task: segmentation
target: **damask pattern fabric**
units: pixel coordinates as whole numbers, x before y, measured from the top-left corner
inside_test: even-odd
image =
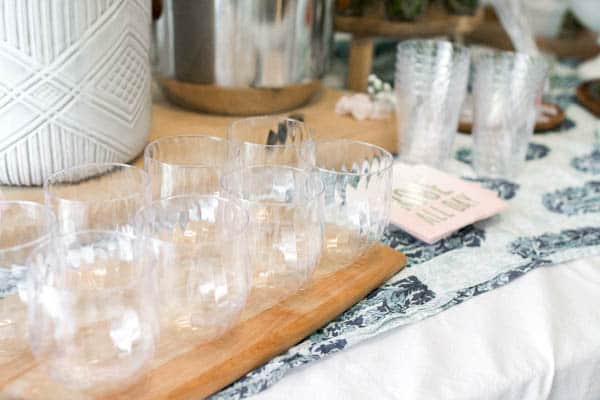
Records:
[[[500,197],[510,202],[510,207],[500,215],[464,228],[449,237],[431,245],[419,241],[395,226],[389,226],[382,242],[408,255],[407,267],[360,302],[305,340],[215,395],[213,399],[241,399],[266,389],[294,368],[317,360],[394,328],[424,319],[478,295],[506,284],[536,268],[588,256],[600,254],[600,149],[596,148],[594,133],[596,119],[573,102],[573,93],[578,82],[571,67],[559,64],[551,81],[549,98],[567,108],[568,122],[554,130],[534,137],[529,149],[527,162],[521,175],[513,181],[476,177],[468,162],[472,138],[466,135],[458,135],[456,159],[449,162],[448,171],[463,178],[478,182],[487,188],[497,191]]]
[[[526,161],[530,161],[539,159],[547,156],[550,150],[547,146],[542,144],[532,142],[529,143],[526,155]],[[456,152],[456,159],[467,164],[472,164],[472,150],[467,147],[460,147]]]

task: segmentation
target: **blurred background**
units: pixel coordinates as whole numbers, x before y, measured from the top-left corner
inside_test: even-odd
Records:
[[[330,73],[326,77],[326,85],[340,88],[346,86],[358,90],[364,90],[364,70],[369,70],[386,82],[393,83],[394,66],[396,59],[396,45],[398,41],[416,37],[447,37],[465,44],[487,46],[505,50],[531,51],[531,46],[528,42],[532,39],[539,51],[556,59],[567,59],[575,63],[595,57],[600,51],[597,33],[587,28],[575,13],[577,5],[587,1],[551,0],[398,0],[337,0],[335,6],[335,43]],[[373,39],[366,47],[373,45],[351,59],[351,53],[357,51],[354,41],[357,37],[359,41],[365,38]],[[600,15],[600,2],[587,0],[591,9]],[[366,56],[372,51],[372,65],[355,65],[363,62],[370,63]],[[347,78],[349,67],[353,76]]]

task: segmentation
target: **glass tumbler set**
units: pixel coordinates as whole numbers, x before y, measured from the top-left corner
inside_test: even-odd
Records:
[[[549,66],[543,57],[511,52],[484,50],[471,55],[468,48],[441,40],[409,40],[398,44],[395,79],[399,143],[401,144],[401,159],[410,163],[423,163],[439,168],[449,159],[471,71],[474,72],[471,82],[474,106],[473,131],[474,144],[473,155],[473,166],[478,175],[494,177],[515,177],[524,163],[528,143],[533,133],[536,115],[536,107],[540,102]]]
[[[257,117],[236,121],[230,126],[227,139],[200,135],[161,138],[147,145],[144,155],[145,169],[115,163],[81,165],[52,174],[44,183],[45,204],[0,200],[0,365],[29,348],[55,381],[79,391],[112,391],[136,381],[153,358],[162,336],[177,337],[197,343],[215,339],[238,321],[250,297],[275,302],[307,285],[319,263],[326,273],[353,262],[380,238],[388,222],[393,160],[391,154],[375,145],[349,140],[315,141],[312,131],[299,121],[276,117]]]

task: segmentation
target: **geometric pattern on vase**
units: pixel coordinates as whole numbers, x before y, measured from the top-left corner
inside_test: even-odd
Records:
[[[151,110],[149,49],[150,45],[150,2],[142,0],[20,0],[16,1],[0,0],[0,113],[0,184],[25,185],[40,185],[48,174],[63,168],[89,162],[127,162],[139,154],[143,148],[150,130]]]

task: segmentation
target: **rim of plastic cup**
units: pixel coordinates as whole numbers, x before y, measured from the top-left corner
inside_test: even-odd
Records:
[[[200,139],[223,143],[225,146],[227,143],[227,139],[222,137],[202,134],[187,134],[185,135],[169,136],[156,139],[146,145],[144,152],[144,169],[147,167],[146,160],[150,160],[153,162],[163,165],[168,165],[183,168],[195,168],[202,167],[200,168],[212,167],[215,165],[201,164],[183,164],[175,162],[169,162],[163,161],[151,156],[150,153],[151,149],[156,147],[162,143],[183,139]]]
[[[400,41],[397,45],[397,50],[403,49],[407,49],[416,44],[420,43],[434,45],[438,46],[439,45],[443,45],[447,47],[451,47],[451,48],[460,52],[464,52],[469,53],[470,51],[469,47],[456,43],[450,41],[446,39],[407,39],[409,40]]]
[[[316,166],[315,169],[321,172],[349,176],[357,176],[366,177],[383,173],[393,167],[394,159],[392,154],[388,151],[380,146],[362,141],[350,139],[326,139],[317,141],[316,145],[318,150],[319,144],[323,143],[327,144],[344,143],[366,147],[378,150],[383,154],[387,164],[382,168],[375,171],[371,171],[367,173],[360,172],[344,171]]]
[[[13,200],[0,200],[0,214],[2,213],[2,209],[7,206],[17,206],[25,208],[34,208],[40,210],[45,216],[43,217],[48,218],[48,230],[44,233],[34,239],[11,246],[3,248],[0,242],[0,254],[17,251],[29,247],[36,247],[38,246],[47,240],[53,237],[53,235],[56,223],[56,217],[50,208],[44,204],[31,201]]]
[[[512,64],[514,64],[519,60],[523,60],[530,65],[527,68],[532,75],[529,77],[540,79],[540,83],[544,81],[547,77],[552,65],[548,58],[542,54],[537,55],[533,55],[521,52],[508,51],[502,50],[491,49],[487,51],[483,51],[475,56],[473,59],[473,64],[475,68],[475,74],[477,74],[477,70],[483,66],[490,67],[498,56],[504,59],[511,59]]]
[[[510,51],[497,49],[486,49],[488,48],[477,51],[473,56],[473,60],[474,64],[484,60],[491,60],[499,56],[514,59],[528,59],[528,61],[537,63],[549,69],[550,65],[549,58],[542,54],[534,55],[526,53],[514,51]]]
[[[227,140],[231,142],[242,143],[246,145],[263,147],[268,148],[281,148],[294,147],[304,145],[308,142],[315,142],[314,129],[309,127],[302,121],[287,117],[281,117],[264,115],[262,116],[258,116],[245,118],[234,121],[227,127]],[[293,142],[286,144],[263,144],[239,139],[232,137],[232,132],[236,124],[240,124],[252,120],[256,121],[263,120],[272,120],[271,119],[279,121],[277,122],[289,121],[299,125],[303,125],[305,128],[308,136],[307,139],[297,142]]]
[[[50,198],[59,199],[61,202],[68,203],[92,204],[97,203],[107,203],[115,201],[120,201],[132,199],[140,195],[140,193],[145,197],[150,195],[150,177],[144,169],[132,165],[121,163],[87,163],[65,168],[55,172],[50,175],[44,180],[43,189],[44,195],[46,199]],[[107,171],[99,174],[91,175],[82,179],[81,181],[92,179],[105,173],[110,171],[110,167],[126,169],[132,171],[137,171],[142,178],[143,192],[135,192],[123,196],[115,197],[108,199],[86,200],[70,199],[53,194],[50,189],[51,184],[50,181],[60,175],[70,172],[72,172],[93,167],[107,167]],[[69,182],[64,182],[64,184],[69,184]],[[59,180],[57,183],[61,183]]]

